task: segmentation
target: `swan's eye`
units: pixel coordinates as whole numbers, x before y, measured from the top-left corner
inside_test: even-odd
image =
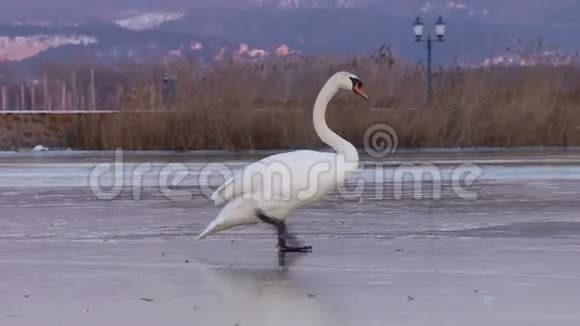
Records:
[[[359,79],[352,77],[350,77],[350,79],[353,85],[353,90],[356,87],[362,87],[362,83]]]

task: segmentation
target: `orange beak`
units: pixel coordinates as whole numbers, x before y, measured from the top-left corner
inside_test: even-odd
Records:
[[[360,85],[359,86],[358,84],[353,87],[353,91],[357,94],[363,98],[368,101],[368,96],[365,94]]]

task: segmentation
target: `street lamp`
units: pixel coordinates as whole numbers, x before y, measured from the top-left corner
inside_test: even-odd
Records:
[[[440,16],[435,24],[435,32],[437,37],[436,41],[432,39],[431,34],[428,34],[427,39],[423,41],[424,25],[418,16],[413,26],[413,31],[415,35],[416,42],[425,42],[427,46],[428,58],[428,69],[427,73],[428,85],[428,100],[431,101],[432,95],[432,45],[433,41],[440,42],[445,42],[446,25],[441,16]]]
[[[440,15],[435,25],[436,29],[436,33],[438,40],[439,41],[443,43],[446,30],[446,25],[441,16]]]
[[[413,26],[416,39],[417,42],[420,42],[423,34],[424,29],[424,25],[421,21],[419,17],[418,16]]]

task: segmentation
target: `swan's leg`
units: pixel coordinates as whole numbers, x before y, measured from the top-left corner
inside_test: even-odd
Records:
[[[281,220],[273,218],[261,213],[258,213],[257,216],[262,222],[275,226],[277,230],[278,240],[278,247],[280,252],[312,252],[312,246],[296,247],[291,247],[287,245],[286,240],[290,238],[287,232],[287,228],[285,223]]]

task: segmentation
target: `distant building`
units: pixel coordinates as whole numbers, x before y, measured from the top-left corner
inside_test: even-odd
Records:
[[[533,66],[540,65],[563,66],[570,65],[577,62],[577,57],[569,55],[559,50],[547,50],[543,51],[533,52],[529,54],[513,53],[503,54],[487,59],[483,62],[482,66],[486,67],[491,66]]]

